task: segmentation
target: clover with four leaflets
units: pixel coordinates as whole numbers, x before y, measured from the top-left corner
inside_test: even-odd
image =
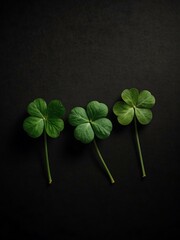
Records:
[[[74,134],[75,138],[83,143],[87,144],[88,143],[93,142],[98,155],[111,181],[111,184],[115,182],[107,166],[104,161],[102,156],[97,145],[95,138],[96,137],[100,139],[106,139],[110,134],[112,130],[112,122],[106,117],[108,113],[108,106],[103,103],[101,103],[97,101],[92,101],[87,104],[87,105],[86,109],[85,109],[81,107],[74,107],[71,111],[69,115],[69,123],[73,126],[75,127]]]
[[[30,116],[25,119],[23,123],[23,127],[29,136],[33,138],[37,138],[44,134],[44,144],[45,148],[46,164],[49,183],[50,185],[52,182],[52,180],[50,168],[48,154],[47,139],[47,135],[52,138],[56,138],[59,137],[60,133],[64,128],[64,122],[61,118],[64,114],[65,113],[65,109],[62,103],[58,100],[54,100],[50,101],[48,105],[46,104],[45,100],[41,98],[37,98],[32,102],[28,105],[27,110]]]
[[[113,111],[114,113],[117,117],[118,122],[123,125],[127,125],[131,123],[134,118],[135,130],[136,139],[139,153],[139,154],[142,171],[142,177],[146,176],[143,160],[141,148],[139,138],[137,127],[137,120],[140,124],[144,125],[149,124],[153,117],[151,109],[154,106],[155,102],[155,98],[149,91],[145,90],[139,92],[139,90],[135,88],[130,88],[132,89],[125,89],[121,94],[121,96],[124,101],[119,101],[115,103],[113,107]]]

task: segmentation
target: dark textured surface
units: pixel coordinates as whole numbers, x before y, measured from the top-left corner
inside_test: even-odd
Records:
[[[1,159],[0,163],[1,201],[1,239],[52,239],[93,239],[106,237],[110,239],[154,239],[158,234],[163,239],[173,239],[179,235],[179,184],[180,180],[179,143],[180,124],[179,75],[179,27],[180,5],[178,0],[152,1],[108,0],[100,1],[77,1],[28,1],[12,3],[7,1],[1,5],[0,76],[1,118]],[[109,116],[114,126],[112,134],[107,140],[98,141],[99,147],[116,181],[112,187],[99,162],[92,145],[84,145],[74,140],[73,131],[67,120],[70,109],[75,106],[85,106],[90,100],[96,100],[106,103],[110,110]],[[27,115],[26,110],[28,103],[38,97],[42,97],[48,101],[57,98],[66,105],[65,128],[59,139],[49,139],[49,155],[53,180],[53,184],[48,187],[44,161],[43,138],[31,139],[22,131],[22,122]],[[150,125],[139,128],[141,143],[147,174],[147,178],[142,181],[138,157],[135,143],[133,126],[121,127],[112,113],[112,105],[119,99],[121,91],[131,87],[150,90],[156,98],[156,104],[153,110],[154,118]]]

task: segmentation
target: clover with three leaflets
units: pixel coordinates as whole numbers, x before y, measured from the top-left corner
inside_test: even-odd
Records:
[[[87,144],[88,143],[93,142],[98,155],[111,181],[111,184],[115,182],[107,166],[104,161],[102,156],[97,145],[95,138],[96,137],[100,139],[106,139],[110,134],[112,130],[112,122],[107,118],[106,117],[108,113],[108,106],[103,103],[101,103],[97,101],[90,101],[87,106],[86,109],[85,109],[81,107],[74,107],[71,111],[69,115],[69,123],[73,126],[75,127],[74,134],[75,138],[83,143]]]
[[[150,109],[154,106],[155,102],[155,98],[149,91],[145,90],[139,92],[139,90],[135,88],[130,88],[132,89],[125,89],[121,94],[121,96],[124,101],[119,101],[115,103],[113,107],[113,111],[114,113],[117,117],[118,122],[123,125],[127,125],[131,123],[134,118],[135,130],[136,139],[139,153],[139,154],[142,171],[142,177],[146,176],[143,160],[141,148],[139,138],[137,127],[137,120],[140,124],[144,125],[149,124],[153,117],[152,112]]]
[[[48,105],[46,104],[45,100],[41,98],[37,98],[32,102],[28,105],[27,110],[30,116],[25,119],[23,123],[23,127],[24,129],[30,137],[35,138],[36,138],[40,137],[43,133],[44,137],[45,154],[46,158],[46,164],[49,183],[50,185],[52,182],[52,180],[50,168],[48,154],[47,139],[47,135],[52,138],[57,138],[60,134],[60,133],[64,128],[64,122],[61,118],[64,114],[65,113],[65,109],[62,103],[58,100],[54,100],[50,101]]]

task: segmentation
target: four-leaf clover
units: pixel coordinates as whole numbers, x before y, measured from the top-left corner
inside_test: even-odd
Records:
[[[52,181],[50,169],[48,155],[47,139],[47,135],[52,138],[57,138],[60,134],[60,133],[64,128],[64,122],[61,118],[64,114],[65,113],[65,109],[60,100],[53,100],[47,105],[44,99],[40,98],[37,98],[27,106],[27,112],[31,115],[25,119],[23,123],[23,127],[24,129],[30,137],[34,138],[38,138],[39,137],[44,133],[44,141],[45,149],[46,163],[49,182],[50,184]]]
[[[98,155],[112,183],[115,182],[100,152],[95,139],[96,137],[100,139],[105,139],[110,136],[112,129],[112,122],[107,118],[108,112],[108,106],[97,101],[92,101],[87,104],[86,109],[82,107],[74,107],[71,111],[68,118],[70,124],[75,127],[74,132],[75,138],[85,144],[93,142]],[[44,137],[45,154],[48,178],[50,184],[52,181],[48,156],[47,135],[52,138],[57,138],[62,130],[64,129],[64,121],[60,118],[65,114],[65,109],[60,100],[53,100],[47,105],[44,99],[38,98],[28,105],[27,110],[30,116],[25,119],[22,126],[29,136],[33,138],[39,138],[43,133]],[[142,171],[142,176],[145,177],[146,175],[139,138],[137,127],[137,121],[141,124],[145,125],[151,122],[153,116],[151,109],[155,103],[155,98],[149,91],[145,90],[139,92],[139,90],[135,88],[125,89],[121,94],[122,100],[115,103],[112,110],[117,117],[119,123],[123,125],[129,125],[134,119],[135,132],[139,154]]]
[[[142,155],[139,138],[137,128],[137,119],[140,124],[146,125],[152,120],[153,114],[152,116],[152,112],[150,109],[154,106],[155,102],[155,98],[149,91],[145,90],[139,92],[137,88],[133,88],[129,89],[125,89],[122,93],[121,96],[124,101],[117,101],[113,107],[113,111],[114,113],[117,117],[119,123],[123,125],[127,125],[131,123],[134,118],[134,120],[136,137],[139,154],[141,163],[142,171],[142,176],[145,177],[146,175]]]
[[[108,107],[103,103],[101,103],[97,101],[90,101],[87,106],[86,109],[85,109],[81,107],[74,107],[71,111],[69,115],[69,123],[73,126],[75,127],[74,134],[75,138],[85,144],[89,143],[93,141],[94,144],[99,157],[106,171],[109,176],[112,183],[114,183],[114,180],[106,164],[105,163],[99,150],[97,144],[95,140],[95,136],[100,139],[103,139],[108,138],[112,130],[112,122],[107,118],[106,117],[108,113]]]

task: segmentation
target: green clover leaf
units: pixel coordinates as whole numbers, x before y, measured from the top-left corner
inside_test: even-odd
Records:
[[[91,101],[87,106],[86,111],[84,108],[80,107],[76,107],[72,109],[69,115],[69,122],[71,125],[76,127],[74,132],[75,136],[75,138],[83,143],[89,143],[93,141],[95,136],[99,138],[99,139],[103,139],[107,138],[110,134],[112,130],[112,125],[111,121],[107,118],[106,117],[108,113],[108,108],[104,103],[100,103],[97,101]]]
[[[155,102],[155,98],[154,97],[149,91],[145,90],[144,90],[139,93],[139,92],[136,88],[132,88],[130,89],[126,89],[122,92],[121,96],[124,101],[117,101],[113,107],[113,111],[114,113],[118,118],[119,123],[123,125],[128,125],[133,119],[135,115],[136,117],[139,122],[140,123],[144,125],[149,124],[152,119],[152,113],[150,109],[154,106]]]
[[[137,121],[141,124],[145,125],[150,123],[153,117],[151,109],[154,106],[155,102],[155,98],[149,91],[145,90],[139,92],[139,90],[135,88],[130,88],[132,89],[125,89],[121,94],[122,100],[125,100],[123,101],[119,101],[115,103],[113,107],[113,111],[114,113],[117,117],[118,122],[123,125],[127,125],[131,123],[134,118],[136,138],[138,147],[138,148],[141,164],[143,176],[144,177],[146,176],[141,150],[139,138],[137,128]]]
[[[65,109],[61,102],[58,100],[53,100],[47,105],[43,98],[38,98],[29,104],[27,110],[30,115],[29,117],[24,120],[23,127],[29,136],[35,138],[40,137],[44,130],[44,128],[49,137],[56,138],[60,135],[60,133],[64,127],[64,123],[62,119],[60,119],[64,114],[65,113]]]
[[[48,156],[47,139],[47,135],[52,138],[57,138],[60,134],[60,133],[64,128],[64,122],[61,118],[64,114],[65,113],[65,109],[60,100],[53,100],[47,105],[44,99],[40,98],[37,98],[32,102],[28,105],[27,110],[30,116],[25,119],[23,123],[23,128],[31,138],[36,138],[40,137],[44,132],[44,140],[45,148],[46,162],[48,175],[50,184],[52,181],[49,164]]]
[[[95,138],[96,137],[100,139],[105,139],[109,137],[112,130],[112,123],[107,117],[108,111],[108,107],[103,103],[101,103],[97,101],[90,101],[87,106],[86,109],[85,109],[81,107],[74,107],[71,111],[69,115],[69,123],[73,126],[75,127],[74,134],[75,138],[85,144],[89,143],[93,141],[94,144],[97,152],[102,163],[110,178],[112,183],[114,183],[114,180],[107,166],[104,161],[96,143]]]

